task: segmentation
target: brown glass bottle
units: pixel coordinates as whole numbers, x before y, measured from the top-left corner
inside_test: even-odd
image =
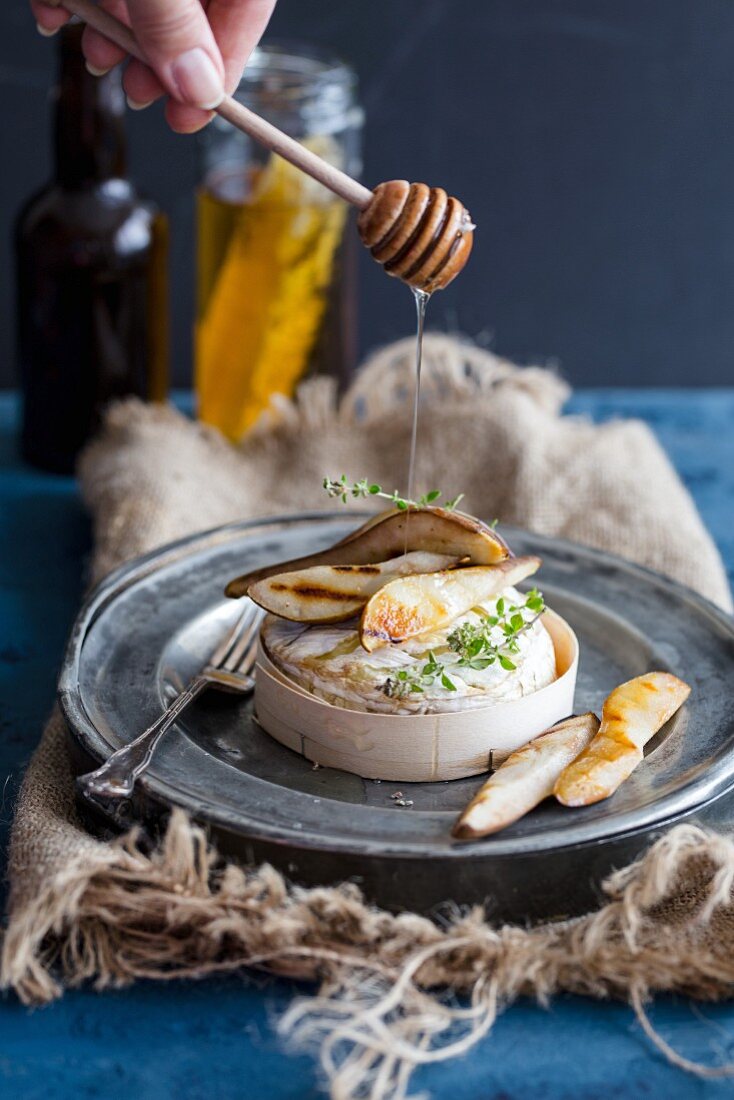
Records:
[[[15,232],[18,296],[18,349],[24,405],[21,446],[24,457],[37,466],[59,472],[71,472],[79,450],[98,424],[101,409],[112,399],[130,394],[162,400],[166,393],[168,364],[167,221],[154,204],[141,198],[125,174],[124,100],[118,71],[97,79],[86,71],[80,47],[82,26],[70,25],[60,35],[60,73],[55,95],[55,171],[53,181],[30,199],[18,215]]]

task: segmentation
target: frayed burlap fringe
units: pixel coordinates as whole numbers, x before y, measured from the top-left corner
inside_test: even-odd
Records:
[[[281,1024],[295,1042],[317,1046],[334,1100],[394,1100],[406,1096],[411,1069],[464,1052],[490,1030],[498,1012],[521,995],[544,1002],[560,991],[628,999],[646,1032],[671,1062],[705,1076],[720,1076],[732,1067],[699,1067],[676,1055],[652,1029],[642,1007],[652,993],[674,991],[705,999],[729,997],[734,989],[734,842],[692,826],[679,826],[658,842],[643,859],[608,879],[603,909],[577,921],[534,928],[491,927],[478,909],[440,922],[408,913],[393,915],[366,905],[354,885],[298,890],[268,866],[246,869],[219,860],[201,829],[175,811],[160,846],[152,848],[136,833],[110,845],[88,834],[75,816],[73,776],[62,719],[56,712],[44,732],[19,796],[10,849],[10,917],[2,955],[2,983],[28,1003],[42,1003],[87,980],[100,989],[142,978],[196,977],[248,967],[318,982],[317,995],[297,1001]],[[418,483],[467,494],[467,508],[483,515],[616,551],[690,585],[727,609],[732,602],[721,561],[688,495],[650,431],[642,424],[620,421],[602,426],[560,415],[569,388],[549,371],[517,368],[467,344],[443,336],[426,340],[421,434],[430,441],[419,453]],[[95,521],[95,578],[133,556],[194,531],[250,516],[324,506],[320,485],[324,474],[374,478],[392,487],[407,463],[413,364],[411,343],[401,342],[373,357],[339,406],[332,385],[319,378],[304,385],[295,401],[277,400],[268,418],[235,449],[210,429],[188,421],[174,411],[127,401],[112,411],[104,433],[83,458],[80,480]]]
[[[729,947],[734,923],[734,842],[688,824],[673,829],[638,862],[611,876],[604,887],[609,903],[597,913],[575,921],[529,929],[487,926],[479,908],[439,924],[409,913],[393,915],[366,905],[355,885],[310,889],[291,887],[268,865],[249,871],[220,861],[201,829],[175,810],[160,846],[149,852],[140,846],[135,831],[108,848],[102,860],[81,856],[65,866],[62,881],[49,882],[34,908],[13,924],[3,948],[3,979],[28,1003],[47,1001],[59,993],[50,965],[72,986],[91,980],[99,990],[139,979],[193,978],[247,967],[320,983],[319,995],[297,1001],[281,1022],[281,1030],[302,1046],[318,1045],[322,1065],[337,1100],[404,1098],[412,1069],[466,1052],[491,1029],[499,1012],[519,997],[533,997],[543,1004],[560,991],[629,1000],[648,1035],[674,1063],[705,1077],[734,1073],[734,1066],[705,1067],[680,1058],[652,1029],[642,1007],[652,992],[677,991],[710,1001],[731,995],[734,963]]]

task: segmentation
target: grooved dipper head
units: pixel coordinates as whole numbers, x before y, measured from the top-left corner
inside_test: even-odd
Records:
[[[464,267],[472,248],[474,227],[468,212],[460,201],[450,196],[441,188],[431,188],[422,183],[411,184],[404,180],[394,180],[380,184],[374,189],[372,202],[359,214],[358,227],[363,242],[388,274],[399,278],[413,287],[429,293],[447,286]]]

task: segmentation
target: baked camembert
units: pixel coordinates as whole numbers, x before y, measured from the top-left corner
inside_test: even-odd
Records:
[[[261,633],[262,648],[277,670],[300,687],[328,703],[345,709],[386,714],[429,714],[467,710],[521,698],[548,686],[557,678],[554,644],[541,619],[546,607],[537,588],[523,593],[515,586],[534,574],[542,563],[538,557],[514,557],[494,528],[455,510],[425,504],[381,512],[337,545],[310,557],[262,569],[231,582],[226,591],[233,596],[247,595],[268,612]]]
[[[362,481],[349,486],[344,478],[324,485],[333,497],[385,496],[395,507],[376,516],[336,545],[309,557],[261,569],[230,582],[228,596],[248,596],[268,612],[262,627],[256,703],[263,728],[283,744],[309,759],[371,778],[421,782],[452,779],[494,770],[456,821],[452,835],[459,840],[475,840],[506,828],[549,796],[572,808],[609,798],[644,759],[644,746],[685,703],[691,687],[667,671],[650,671],[614,689],[603,704],[601,722],[594,712],[572,715],[579,645],[569,625],[547,609],[540,591],[517,588],[541,567],[539,557],[515,557],[495,529],[449,506],[435,506],[435,492],[415,503]]]
[[[552,641],[541,620],[530,623],[533,613],[521,611],[529,629],[517,637],[517,648],[512,650],[512,668],[505,668],[495,659],[491,664],[461,663],[461,657],[450,648],[451,641],[459,642],[462,631],[474,633],[487,618],[498,618],[496,598],[482,603],[440,630],[369,652],[360,643],[358,623],[311,626],[268,615],[262,629],[262,644],[273,665],[302,687],[331,704],[350,709],[400,714],[457,711],[522,697],[552,683],[556,676],[556,659]],[[500,597],[508,607],[524,607],[525,597],[513,588],[507,588]],[[506,641],[498,626],[490,634],[498,646]]]

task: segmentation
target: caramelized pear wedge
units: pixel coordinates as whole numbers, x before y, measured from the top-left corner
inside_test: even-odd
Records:
[[[466,559],[470,565],[489,565],[508,559],[509,551],[503,540],[492,528],[466,515],[438,508],[394,510],[373,518],[340,543],[321,552],[290,561],[272,564],[232,580],[225,589],[226,596],[236,598],[245,596],[252,585],[276,574],[327,565],[356,565],[380,563],[408,552],[422,551]]]
[[[453,837],[464,840],[476,839],[498,832],[519,819],[552,794],[556,781],[565,768],[587,747],[598,731],[600,723],[595,714],[590,712],[580,716],[574,716],[557,724],[511,754],[482,786],[453,826]]]
[[[473,536],[479,535],[482,546],[487,539],[493,547],[504,550],[504,554],[498,558],[493,552],[488,555],[476,546],[474,551],[479,555],[472,559],[472,564],[492,564],[511,555],[504,540],[493,527],[474,517],[462,512],[437,506],[427,506],[422,508],[389,509],[372,516],[362,525],[343,539],[336,545],[344,545],[352,542],[373,528],[389,520],[393,521],[397,518],[409,516],[408,531],[411,538],[414,519],[419,516],[433,516],[438,520],[447,521],[453,530],[460,529]],[[419,549],[434,549],[427,546]]]
[[[495,565],[474,566],[450,572],[446,571],[396,579],[382,588],[366,603],[360,624],[360,642],[369,653],[390,643],[400,643],[417,636],[443,628],[461,615],[535,573],[541,565],[541,558],[528,556],[510,559]]]
[[[396,508],[386,510],[376,513],[365,521],[365,522],[336,544],[338,546],[344,545],[353,541],[376,526],[382,523],[390,517],[403,514],[402,511]]]
[[[249,597],[266,610],[282,618],[298,622],[317,624],[329,624],[346,620],[357,614],[364,606],[369,598],[387,583],[404,576],[452,569],[463,559],[446,555],[417,551],[383,562],[373,564],[318,566],[286,573],[280,573],[250,585]]]
[[[562,772],[555,785],[554,794],[563,805],[574,807],[589,805],[607,798],[616,791],[643,759],[643,747],[685,702],[690,693],[691,687],[670,673],[651,672],[620,685],[609,695],[604,704],[600,729],[587,748]]]

